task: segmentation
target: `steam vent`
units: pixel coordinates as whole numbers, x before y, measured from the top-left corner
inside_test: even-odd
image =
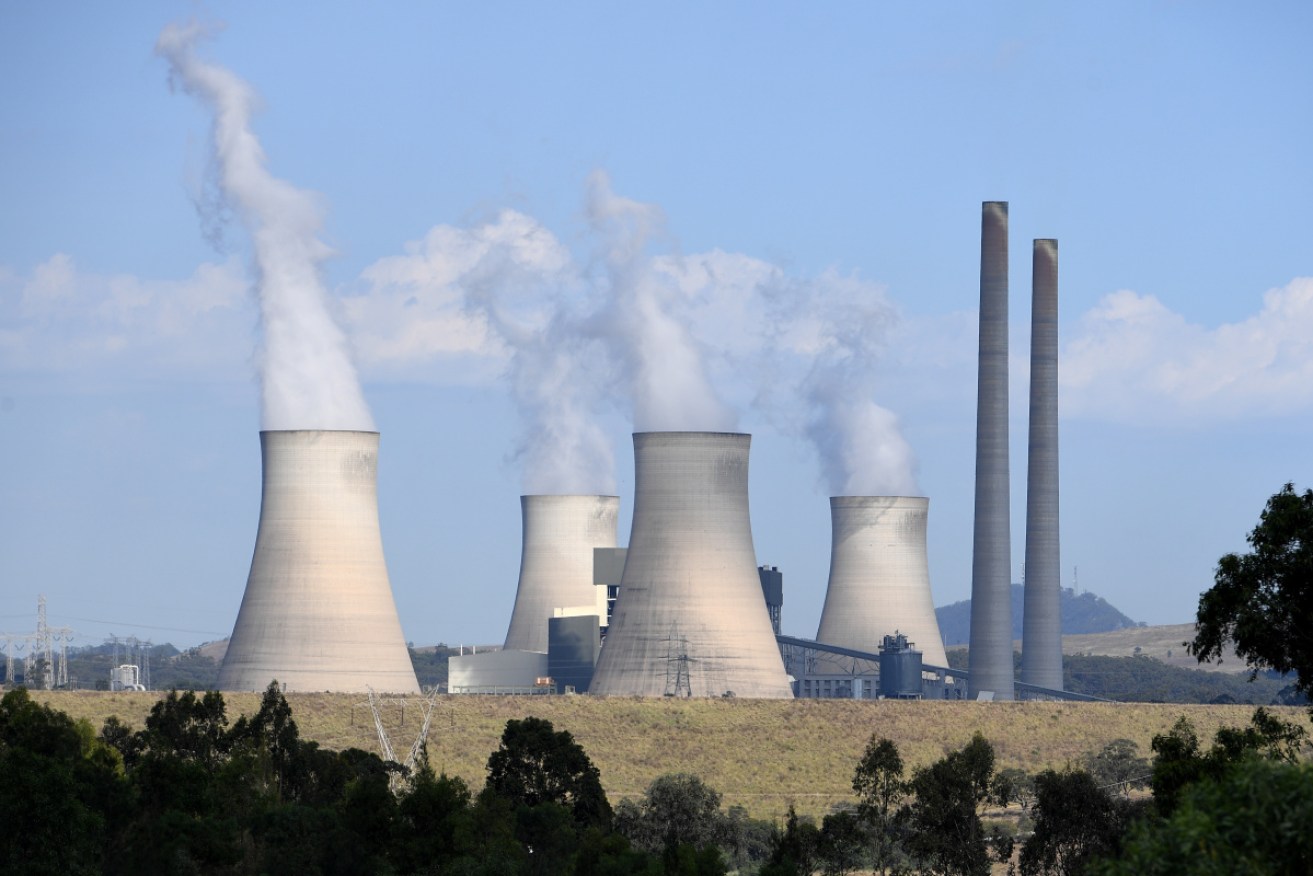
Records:
[[[828,587],[817,637],[818,642],[874,653],[878,651],[884,636],[902,633],[922,652],[925,664],[948,666],[934,607],[928,571],[926,538],[929,499],[922,497],[845,496],[830,498],[832,522],[832,550]]]
[[[749,519],[748,480],[749,434],[703,432],[650,432],[634,434],[636,475],[633,520],[629,548],[614,613],[589,692],[604,695],[789,698],[793,697],[762,595]]]
[[[262,431],[263,487],[258,533],[245,595],[219,676],[221,690],[261,690],[275,679],[289,691],[386,692],[419,692],[393,598],[382,548],[377,501],[377,456],[379,435],[373,431]]]
[[[598,605],[598,588],[593,583],[594,548],[616,548],[619,497],[592,495],[527,495],[521,497],[522,521],[522,552],[517,594],[504,647],[508,650],[546,652],[548,648],[548,623],[557,608],[592,606]],[[602,601],[600,612],[605,623],[605,605]]]
[[[1015,697],[1011,627],[1008,402],[1008,204],[995,201],[982,204],[978,394],[972,587],[969,659],[969,693],[973,697],[986,690],[998,699],[1010,700]]]

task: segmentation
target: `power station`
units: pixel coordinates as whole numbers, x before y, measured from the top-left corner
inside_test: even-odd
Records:
[[[522,540],[518,584],[504,644],[450,658],[449,691],[469,693],[568,693],[652,697],[943,697],[1011,700],[1017,695],[1074,696],[1062,692],[1058,455],[1057,240],[1037,238],[1033,243],[1027,503],[1021,675],[1014,679],[1012,642],[1008,365],[1008,203],[982,203],[976,461],[969,669],[949,669],[932,597],[927,551],[928,498],[915,496],[831,496],[831,554],[825,602],[815,640],[793,638],[780,632],[784,577],[776,566],[758,565],[749,512],[749,435],[729,432],[653,431],[634,433],[635,487],[629,545],[618,544],[620,499],[606,494],[521,495]],[[217,681],[223,690],[259,691],[275,680],[287,691],[419,692],[384,561],[377,495],[378,432],[350,430],[269,430],[260,432],[263,478],[258,530],[247,585]],[[13,672],[14,651],[32,637],[8,637],[7,679]]]
[[[631,535],[618,597],[589,692],[601,695],[650,696],[736,696],[758,698],[790,698],[792,694],[763,597],[751,530],[748,497],[749,434],[706,432],[646,432],[634,434],[635,494]]]
[[[275,680],[287,691],[420,692],[397,613],[385,563],[378,517],[377,472],[379,434],[372,431],[261,431],[263,480],[258,532],[245,593],[218,679],[221,690],[262,690]]]

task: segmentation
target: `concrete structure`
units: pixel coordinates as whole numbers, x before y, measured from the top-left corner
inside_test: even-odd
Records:
[[[222,690],[262,690],[275,679],[289,691],[420,692],[397,614],[384,559],[378,516],[376,477],[379,435],[371,431],[262,431],[263,487],[258,532],[245,594],[217,682]]]
[[[928,571],[926,538],[929,499],[920,497],[845,496],[831,498],[832,546],[828,588],[816,640],[822,643],[875,653],[886,636],[902,633],[931,665],[948,665],[934,607]]]
[[[605,638],[618,596],[627,554],[627,548],[595,548],[593,554],[593,584],[605,592],[606,609],[605,614],[601,616],[602,637]]]
[[[1021,682],[1059,690],[1063,687],[1060,599],[1058,380],[1058,241],[1041,238],[1033,243],[1031,367],[1023,628]]]
[[[505,643],[505,649],[544,652],[548,651],[548,623],[557,609],[594,606],[598,615],[605,619],[605,590],[594,585],[594,548],[615,548],[617,541],[618,497],[591,495],[527,495],[521,497],[522,517],[522,553],[517,593]]]
[[[557,693],[562,694],[569,692],[584,693],[589,688],[601,647],[599,619],[597,615],[552,617],[549,621],[548,674],[553,681]]]
[[[773,631],[777,635],[781,634],[782,620],[783,592],[783,577],[777,566],[762,566],[758,567],[758,572],[764,600]]]
[[[454,694],[555,694],[555,686],[536,682],[548,677],[548,654],[544,652],[529,652],[509,650],[497,650],[451,656],[448,663],[448,692]]]
[[[748,499],[749,434],[703,432],[652,432],[635,434],[635,503],[630,541],[619,596],[590,690],[593,694],[655,696],[724,696],[790,699],[792,693],[774,637],[761,590],[751,532]]]
[[[978,399],[971,621],[969,660],[969,690],[973,699],[981,691],[991,691],[995,699],[1012,700],[1014,696],[1010,598],[1010,559],[1008,403],[1008,210],[1007,202],[985,202],[982,206]]]

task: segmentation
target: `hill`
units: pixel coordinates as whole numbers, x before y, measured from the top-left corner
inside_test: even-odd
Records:
[[[436,770],[459,776],[476,789],[482,786],[488,755],[496,748],[506,720],[534,714],[573,734],[596,764],[611,802],[640,795],[651,780],[665,773],[693,772],[724,795],[725,806],[742,805],[755,817],[781,818],[792,802],[799,812],[819,817],[836,804],[853,802],[850,777],[866,742],[873,733],[895,740],[909,767],[926,764],[965,744],[978,729],[996,746],[1000,767],[1018,767],[1031,772],[1072,763],[1116,738],[1131,738],[1147,756],[1152,735],[1166,731],[1180,715],[1187,715],[1203,738],[1211,738],[1218,726],[1247,724],[1251,707],[1058,703],[1044,702],[1007,703],[807,700],[676,700],[627,698],[440,696],[428,741],[429,760]],[[379,750],[371,714],[363,694],[288,694],[288,699],[303,736],[332,749],[352,747]],[[99,727],[111,714],[139,729],[160,693],[38,692],[32,697]],[[403,709],[400,699],[386,699],[382,713],[396,748],[405,751],[412,742],[423,718],[422,699],[412,696]],[[258,694],[225,694],[231,721],[258,708]],[[1305,710],[1278,709],[1283,719],[1306,722]]]
[[[1136,622],[1115,608],[1101,597],[1087,591],[1078,595],[1071,588],[1062,588],[1060,607],[1063,635],[1105,632],[1137,626]],[[971,600],[968,599],[935,609],[945,647],[968,644],[970,636],[970,622]],[[1014,583],[1011,587],[1012,639],[1020,639],[1022,635],[1023,585]]]

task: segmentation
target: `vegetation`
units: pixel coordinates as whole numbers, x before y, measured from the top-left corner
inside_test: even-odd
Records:
[[[1220,656],[1228,643],[1234,643],[1237,654],[1255,671],[1268,668],[1279,673],[1297,673],[1295,688],[1307,698],[1313,698],[1313,571],[1313,489],[1298,495],[1291,483],[1269,499],[1258,524],[1246,539],[1253,550],[1243,555],[1227,554],[1219,560],[1214,586],[1201,595],[1197,615],[1197,631],[1189,650],[1201,661]]]
[[[1060,595],[1061,630],[1064,635],[1106,632],[1136,626],[1136,622],[1118,610],[1101,597],[1089,592],[1077,594],[1070,588],[1061,588]],[[967,644],[970,638],[970,613],[971,599],[936,608],[936,615],[945,646]],[[1022,614],[1024,602],[1024,589],[1022,584],[1013,584],[1011,590],[1013,640],[1022,639]]]
[[[1147,754],[1153,737],[1185,713],[1205,739],[1221,726],[1245,723],[1254,709],[1241,706],[1177,706],[1032,702],[1011,704],[960,702],[693,700],[573,697],[503,697],[445,696],[438,699],[428,740],[428,756],[435,771],[460,778],[476,792],[485,782],[487,757],[499,746],[506,721],[532,715],[551,721],[556,730],[567,730],[590,755],[609,799],[639,798],[654,779],[668,773],[693,773],[720,793],[727,812],[741,806],[749,818],[782,819],[790,804],[817,824],[836,807],[857,804],[850,779],[872,734],[895,741],[908,772],[966,744],[977,729],[994,745],[999,768],[1038,771],[1078,762],[1117,738],[1128,738]],[[359,694],[288,694],[302,737],[328,749],[380,750],[367,698]],[[36,692],[31,697],[99,727],[110,714],[139,729],[161,693]],[[383,697],[380,714],[397,750],[408,750],[424,718],[421,700]],[[230,719],[253,714],[260,708],[260,694],[224,693]],[[1294,709],[1270,709],[1283,717],[1302,714]]]
[[[843,875],[873,869],[878,873],[985,874],[1000,865],[1028,876],[1171,871],[1144,866],[1155,855],[1176,856],[1187,841],[1204,850],[1232,845],[1245,849],[1248,872],[1307,872],[1310,817],[1306,729],[1260,707],[1243,726],[1216,725],[1211,746],[1205,750],[1193,722],[1184,717],[1152,739],[1153,763],[1147,767],[1132,731],[1033,776],[1015,766],[1000,768],[997,747],[979,731],[937,758],[914,763],[907,781],[903,751],[889,738],[874,733],[849,762],[853,798],[816,819],[791,805],[781,826],[752,819],[741,806],[723,811],[721,794],[698,774],[657,775],[638,799],[623,799],[612,813],[599,768],[573,734],[538,716],[506,720],[484,766],[481,792],[463,778],[433,772],[427,752],[413,773],[359,749],[332,751],[302,737],[290,699],[272,685],[230,724],[227,699],[217,693],[172,692],[152,701],[142,730],[111,716],[97,734],[90,723],[50,709],[20,689],[0,700],[0,780],[9,791],[0,802],[8,839],[0,861],[24,872],[610,874],[720,876],[729,870],[762,876]],[[1022,703],[979,710],[960,702],[949,706],[958,720],[1011,713],[1014,720],[1034,709]],[[1112,711],[1125,731],[1138,708],[1085,706],[1069,713],[1086,718]],[[1020,818],[1033,829],[1015,857],[1014,830],[996,819]],[[1153,801],[1128,795],[1149,769]],[[533,706],[587,702],[576,698],[516,699]],[[1223,872],[1196,861],[1185,872]],[[1218,852],[1216,858],[1232,868],[1240,858]],[[698,730],[684,727],[679,738],[689,744]],[[865,713],[868,718],[896,705],[883,703]],[[1222,814],[1232,795],[1238,795],[1233,815]],[[937,738],[949,735],[948,721],[939,722]]]

